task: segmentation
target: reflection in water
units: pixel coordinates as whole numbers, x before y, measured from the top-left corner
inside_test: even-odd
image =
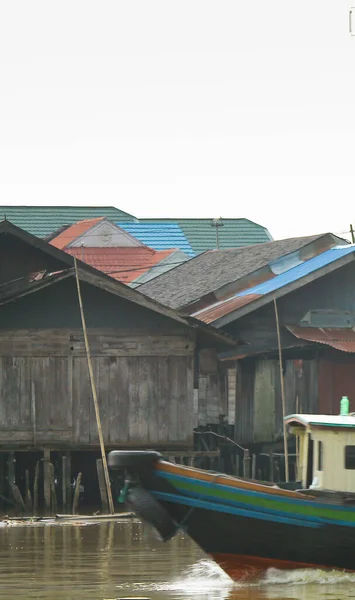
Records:
[[[264,580],[253,585],[236,585],[185,536],[180,535],[166,544],[162,544],[148,527],[136,522],[108,522],[80,525],[74,523],[62,524],[5,527],[1,529],[0,562],[0,596],[2,600],[21,598],[45,600],[112,600],[126,596],[146,596],[154,600],[192,599],[197,600],[265,600],[269,599],[316,600],[343,600],[355,597],[355,575],[338,573],[325,573],[316,570],[287,572],[270,570]]]

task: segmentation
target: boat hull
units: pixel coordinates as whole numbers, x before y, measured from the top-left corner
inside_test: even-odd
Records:
[[[150,468],[139,473],[139,483],[165,510],[167,515],[182,529],[235,580],[258,576],[271,567],[283,569],[315,568],[355,571],[355,507],[321,502],[298,493],[233,478],[158,461]]]

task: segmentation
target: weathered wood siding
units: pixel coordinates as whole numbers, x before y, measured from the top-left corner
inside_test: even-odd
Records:
[[[265,443],[272,443],[282,438],[283,432],[283,420],[279,364],[277,360],[250,359],[239,362],[237,372],[237,384],[235,438],[240,444]],[[284,365],[284,377],[287,414],[292,414],[297,410],[310,413],[317,412],[318,394],[318,360],[285,360]]]
[[[219,415],[228,415],[228,408],[226,384],[226,370],[224,366],[218,359],[216,350],[212,349],[204,349],[199,354],[198,398],[198,425],[219,424]]]
[[[188,334],[155,335],[134,331],[91,329],[89,335],[105,442],[111,446],[185,446],[192,443],[193,363],[194,342]],[[54,447],[68,446],[77,448],[98,445],[98,436],[83,337],[81,330],[4,330],[0,331],[0,444],[22,443],[36,446],[49,443]]]

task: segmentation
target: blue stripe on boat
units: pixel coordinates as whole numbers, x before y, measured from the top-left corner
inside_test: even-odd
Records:
[[[274,515],[233,507],[226,505],[222,505],[197,499],[179,495],[154,491],[151,491],[152,495],[158,499],[168,502],[180,504],[228,514],[233,514],[244,517],[281,523],[297,526],[302,526],[310,528],[317,528],[321,527],[321,523],[314,521],[285,517],[278,515]]]
[[[241,488],[234,487],[224,484],[216,482],[210,482],[161,471],[155,469],[155,474],[162,478],[180,481],[189,483],[193,482],[198,484],[211,490],[221,488],[230,492],[239,494],[245,496],[252,496],[267,499],[276,499],[287,504],[300,505],[304,505],[305,500],[274,495],[262,492],[246,490]],[[309,500],[306,501],[308,505],[318,509],[325,508],[340,511],[346,513],[355,513],[355,508],[331,504],[326,504]],[[233,502],[235,501],[218,498],[219,502]],[[191,493],[190,491],[184,489],[184,493]],[[202,494],[198,494],[200,496],[207,497]],[[289,510],[292,507],[288,507]],[[345,523],[348,524],[347,520]]]

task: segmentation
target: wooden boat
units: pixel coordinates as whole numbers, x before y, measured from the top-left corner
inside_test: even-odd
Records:
[[[355,571],[355,416],[290,415],[286,420],[300,440],[300,489],[293,491],[274,484],[268,484],[170,463],[163,460],[159,453],[152,451],[112,451],[108,457],[108,464],[113,473],[125,469],[125,482],[121,492],[121,500],[127,502],[128,508],[155,526],[163,540],[167,540],[181,528],[235,580],[261,574],[270,567],[282,569],[316,568]]]

